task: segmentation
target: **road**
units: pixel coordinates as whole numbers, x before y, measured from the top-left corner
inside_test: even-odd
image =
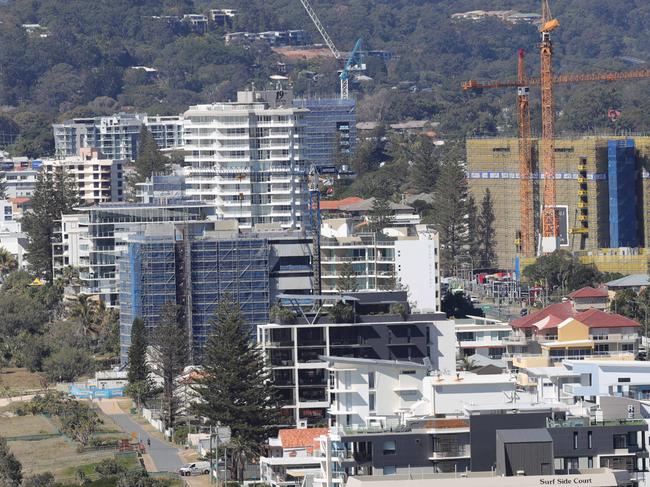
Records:
[[[141,425],[132,420],[130,416],[122,411],[117,404],[117,401],[109,399],[103,399],[98,402],[101,409],[106,414],[126,433],[135,432],[145,445],[148,437],[152,445],[147,448],[147,452],[150,456],[155,467],[155,471],[177,472],[184,463],[178,455],[178,449],[169,443],[156,438],[143,429]]]

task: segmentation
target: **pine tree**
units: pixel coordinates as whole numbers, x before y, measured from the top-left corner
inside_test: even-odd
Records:
[[[210,425],[222,424],[231,427],[231,444],[238,446],[233,451],[233,463],[230,467],[236,480],[242,480],[243,467],[246,458],[259,455],[268,436],[269,427],[277,423],[277,404],[261,354],[251,340],[248,326],[237,303],[228,297],[219,302],[213,323],[214,330],[206,345],[203,364],[203,375],[193,387],[201,399],[195,406],[196,413],[207,420]]]
[[[168,173],[170,163],[169,159],[161,153],[154,138],[152,133],[143,125],[140,131],[138,146],[138,153],[135,162],[135,167],[139,181],[144,181],[152,176],[152,174]]]
[[[57,238],[54,233],[55,222],[61,219],[61,215],[71,213],[79,202],[78,195],[73,181],[65,171],[58,171],[54,174],[42,170],[38,176],[31,202],[32,209],[22,217],[22,227],[28,236],[28,260],[31,268],[34,273],[51,281],[53,276],[52,259],[52,245]]]
[[[0,437],[0,486],[5,487],[20,487],[22,480],[22,465],[9,450],[6,439],[4,437]]]
[[[440,169],[439,164],[436,158],[435,147],[429,137],[420,136],[410,147],[410,167],[409,171],[410,185],[416,193],[430,193],[434,188]]]
[[[381,198],[373,198],[373,204],[368,216],[369,220],[369,230],[373,232],[381,232],[386,227],[390,226],[394,220],[393,210],[391,208],[389,200]]]
[[[150,372],[146,357],[147,349],[147,333],[144,321],[140,318],[136,318],[133,322],[131,330],[131,343],[128,353],[128,372],[127,377],[129,384],[126,390],[127,394],[136,400],[138,408],[143,400],[151,393],[151,385],[149,375]]]
[[[475,199],[472,195],[469,195],[467,202],[467,216],[468,236],[469,254],[474,257],[478,255],[479,245],[479,214]]]
[[[447,161],[442,167],[434,193],[434,205],[435,211],[432,212],[432,219],[434,226],[439,231],[441,251],[441,265],[443,270],[448,273],[452,269],[455,256],[465,253],[464,247],[468,244],[467,219],[467,184],[463,167],[459,162]]]
[[[180,321],[177,307],[171,303],[166,303],[163,308],[160,322],[153,332],[151,338],[151,344],[153,351],[152,372],[161,378],[163,382],[162,399],[162,418],[165,429],[173,428],[180,408],[180,403],[177,393],[178,380],[189,360],[189,349],[187,333]]]
[[[495,245],[495,239],[494,224],[495,218],[492,198],[489,188],[487,188],[481,203],[481,209],[478,228],[478,252],[480,267],[488,268],[493,266],[496,258]]]
[[[336,287],[339,292],[354,292],[358,290],[357,274],[354,270],[353,264],[350,262],[345,262],[340,268],[336,283]]]

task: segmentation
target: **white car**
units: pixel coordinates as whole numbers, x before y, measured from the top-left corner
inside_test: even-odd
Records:
[[[179,470],[179,474],[182,476],[189,476],[194,475],[209,474],[210,470],[210,462],[206,461],[197,461],[199,462],[190,463],[183,466]]]

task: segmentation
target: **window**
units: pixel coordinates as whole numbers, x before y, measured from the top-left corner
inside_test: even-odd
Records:
[[[384,466],[383,469],[383,475],[395,475],[396,473],[396,466]]]
[[[573,450],[578,449],[578,432],[573,432]]]
[[[404,370],[400,372],[400,374],[405,375],[415,375],[416,373],[416,371],[414,370]]]
[[[369,372],[368,375],[368,385],[369,389],[375,389],[375,372]]]
[[[591,449],[593,448],[593,442],[592,435],[592,431],[588,431],[587,436],[588,448]]]
[[[376,411],[376,396],[374,392],[369,394],[369,411],[372,412]]]
[[[566,473],[576,473],[578,470],[579,466],[579,462],[578,458],[570,457],[572,458],[565,458],[565,467]]]
[[[628,377],[619,377],[618,380],[619,383],[628,383],[630,382],[630,378]]]
[[[627,448],[627,436],[624,434],[615,434],[617,435],[613,435],[613,443],[614,449],[620,449]]]
[[[396,452],[396,445],[394,440],[385,440],[383,444],[383,454],[386,455],[394,455]]]
[[[593,457],[588,457],[587,460],[587,468],[593,468]]]

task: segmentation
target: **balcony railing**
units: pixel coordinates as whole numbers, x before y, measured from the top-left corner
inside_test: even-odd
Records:
[[[447,449],[440,451],[433,451],[431,458],[434,459],[444,459],[470,456],[470,445],[458,445],[458,446]]]

